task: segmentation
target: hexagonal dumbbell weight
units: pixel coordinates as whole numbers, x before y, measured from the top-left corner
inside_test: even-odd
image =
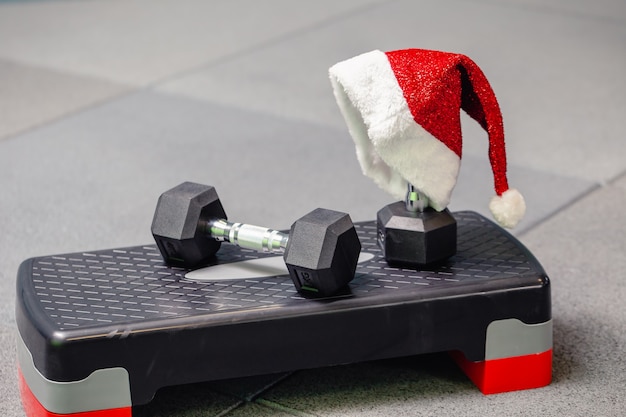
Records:
[[[409,183],[406,201],[389,204],[378,211],[377,216],[378,242],[388,263],[394,266],[401,266],[418,267],[442,261],[456,254],[457,234],[457,222],[447,209],[440,212],[426,206],[427,202],[426,198],[414,190],[413,186]]]
[[[278,231],[258,226],[229,222],[214,187],[189,182],[185,182],[163,193],[159,198],[152,223],[152,234],[166,263],[173,266],[192,268],[207,264],[219,249],[222,242],[229,242],[244,248],[265,252],[282,253],[291,278],[298,291],[305,294],[323,296],[332,295],[353,279],[361,247],[355,228],[348,214],[319,208],[294,222],[288,235]]]

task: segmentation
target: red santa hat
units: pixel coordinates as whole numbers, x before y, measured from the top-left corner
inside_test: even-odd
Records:
[[[461,108],[487,131],[489,140],[489,157],[493,172],[496,196],[491,201],[490,208],[497,222],[506,227],[514,227],[524,215],[525,203],[521,194],[508,186],[506,174],[506,156],[502,116],[494,93],[481,69],[469,57],[459,54],[417,49],[409,49],[383,53],[377,50],[360,55],[332,66],[329,73],[335,96],[357,148],[357,156],[364,173],[396,198],[404,199],[408,181],[428,198],[430,206],[439,211],[447,207],[459,172],[462,150],[460,112]]]

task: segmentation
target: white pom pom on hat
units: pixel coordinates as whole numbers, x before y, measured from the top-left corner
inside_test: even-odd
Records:
[[[489,157],[494,177],[495,196],[489,206],[496,221],[503,226],[513,228],[525,214],[525,202],[519,191],[509,188],[506,173],[506,156],[502,118],[496,97],[484,74],[476,64],[465,55],[420,49],[408,49],[388,52],[372,51],[338,63],[328,70],[335,97],[356,146],[357,157],[364,173],[397,199],[404,199],[407,181],[428,198],[430,206],[439,211],[447,207],[459,173],[462,149],[460,113],[461,108],[487,131],[489,139]]]

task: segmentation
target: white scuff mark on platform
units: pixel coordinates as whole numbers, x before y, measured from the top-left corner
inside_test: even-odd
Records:
[[[199,282],[210,282],[234,280],[256,279],[277,276],[284,276],[289,274],[283,259],[281,256],[273,256],[211,266],[191,271],[185,274],[185,278],[191,280]],[[362,252],[359,257],[358,263],[366,262],[374,258],[374,254]]]

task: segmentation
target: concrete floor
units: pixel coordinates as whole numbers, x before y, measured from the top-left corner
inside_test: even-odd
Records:
[[[491,82],[502,107],[507,138],[510,182],[524,193],[528,207],[527,217],[513,232],[540,260],[552,281],[554,329],[554,378],[550,387],[484,397],[444,355],[432,355],[165,389],[149,404],[134,411],[139,416],[233,416],[547,415],[614,416],[626,414],[626,213],[626,117],[626,3],[622,0],[570,1],[509,0],[505,1],[323,0],[307,3],[284,0],[252,1],[97,0],[0,1],[0,415],[23,416],[16,381],[14,299],[15,275],[20,261],[33,256],[151,243],[150,224],[156,199],[161,192],[186,179],[215,185],[231,218],[281,229],[314,207],[327,207],[349,212],[355,221],[370,220],[391,198],[361,174],[347,130],[332,95],[326,71],[332,64],[372,49],[390,50],[411,47],[463,52],[479,64]],[[450,209],[469,209],[488,215],[487,204],[492,192],[486,135],[473,121],[464,117],[464,162]]]

